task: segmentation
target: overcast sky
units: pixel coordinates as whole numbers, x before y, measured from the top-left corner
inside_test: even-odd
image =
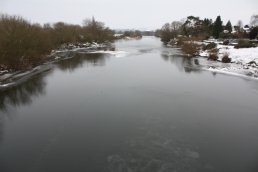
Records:
[[[0,12],[10,14],[20,15],[33,22],[45,23],[49,22],[51,23],[59,21],[76,24],[82,24],[82,20],[86,18],[91,18],[93,15],[99,21],[103,22],[108,26],[114,29],[123,29],[127,28],[132,29],[132,28],[139,29],[156,29],[161,27],[164,23],[182,19],[190,15],[215,19],[217,15],[221,15],[223,21],[225,22],[230,19],[232,24],[236,24],[238,20],[242,20],[245,24],[249,24],[251,15],[258,14],[258,0],[212,0],[214,1],[206,0],[180,0],[176,1],[170,0],[0,0]]]

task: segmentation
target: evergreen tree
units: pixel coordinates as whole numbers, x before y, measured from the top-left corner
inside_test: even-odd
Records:
[[[215,37],[216,39],[219,38],[219,34],[223,31],[223,28],[222,23],[223,23],[220,16],[219,15],[216,19],[215,23],[214,21],[213,32],[214,39]]]
[[[206,33],[208,33],[209,37],[212,33],[213,25],[212,19],[205,18],[203,21],[203,26]]]
[[[230,21],[228,21],[225,27],[226,31],[227,29],[231,34],[232,30],[232,25]]]
[[[250,39],[256,39],[258,36],[258,26],[253,28],[252,27],[250,34],[249,35]]]

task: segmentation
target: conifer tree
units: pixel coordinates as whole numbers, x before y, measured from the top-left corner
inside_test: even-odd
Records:
[[[220,16],[219,15],[216,19],[216,21],[214,23],[213,30],[213,34],[214,38],[218,39],[219,38],[219,34],[223,31],[223,28],[222,23],[223,23]]]
[[[258,26],[253,28],[252,27],[250,34],[249,35],[250,39],[256,39],[258,36]]]
[[[232,25],[230,21],[231,20],[229,20],[226,25],[225,27],[227,31],[228,30],[231,34],[232,30]]]

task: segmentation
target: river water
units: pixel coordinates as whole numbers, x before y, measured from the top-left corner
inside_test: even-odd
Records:
[[[158,38],[150,37],[145,37],[141,40],[119,41],[115,43],[119,54],[113,55],[107,54],[78,54],[73,58],[57,62],[52,69],[34,77],[19,86],[0,92],[0,172],[116,172],[258,172],[258,82],[254,80],[204,71],[198,68],[198,59],[187,59],[180,56],[180,50],[176,49],[163,47]]]

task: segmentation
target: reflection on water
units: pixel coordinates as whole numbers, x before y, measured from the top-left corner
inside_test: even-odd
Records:
[[[51,72],[48,72],[41,74],[34,77],[26,82],[22,83],[22,84],[15,87],[13,87],[9,89],[0,91],[0,111],[5,112],[7,112],[10,107],[17,107],[30,104],[33,102],[33,98],[41,96],[45,94],[45,91],[46,83],[44,79],[46,75],[47,75]]]
[[[6,90],[1,90],[0,93],[0,111],[4,112],[8,112],[8,109],[18,107],[24,105],[30,105],[35,97],[43,96],[45,93],[45,88],[47,83],[45,82],[44,78],[53,72],[53,70],[38,75],[23,83],[22,84],[15,87],[10,88]],[[75,53],[72,58],[69,58],[61,61],[56,64],[58,68],[62,70],[63,71],[68,71],[72,72],[76,69],[79,68],[84,67],[85,63],[86,65],[95,66],[104,66],[106,62],[107,55],[101,54],[95,53],[97,54],[93,54]]]
[[[35,76],[27,81],[17,86],[4,90],[0,90],[0,141],[1,143],[3,133],[4,123],[5,118],[12,118],[14,114],[15,109],[21,106],[30,105],[32,104],[35,98],[43,96],[46,94],[45,89],[47,85],[45,78],[51,74],[54,71],[52,70],[45,72]],[[57,67],[63,71],[67,71],[72,72],[76,69],[83,67],[84,65],[97,66],[104,66],[106,62],[107,55],[95,53],[94,54],[76,53],[71,55],[71,53],[67,55],[71,56],[71,57],[63,60],[57,63],[56,62]]]
[[[0,145],[2,143],[4,130],[4,119],[5,121],[4,115],[1,115],[0,113]]]
[[[179,49],[166,49],[168,50],[164,50],[161,52],[161,56],[164,61],[170,62],[174,64],[179,70],[179,71],[183,71],[187,73],[193,73],[191,72],[197,73],[201,72],[199,61],[197,58],[190,58],[183,55],[182,54]]]
[[[15,112],[15,108],[22,106],[29,105],[32,103],[35,97],[39,97],[44,95],[45,91],[46,83],[44,79],[46,75],[47,75],[52,71],[48,71],[48,72],[38,75],[31,79],[26,82],[22,83],[22,84],[12,88],[5,90],[1,90],[0,93],[0,142],[2,141],[4,129],[4,125],[6,118],[12,118],[14,114],[13,109]]]
[[[150,37],[137,41],[120,41],[116,43],[119,51],[126,51],[125,58],[113,58],[106,54],[70,54],[72,58],[57,62],[51,71],[37,76],[18,87],[1,92],[0,131],[0,172],[28,172],[32,171],[53,172],[61,171],[66,172],[76,171],[117,172],[211,172],[227,171],[242,172],[257,172],[258,139],[257,126],[258,119],[257,110],[258,92],[253,91],[257,88],[257,81],[250,82],[237,78],[221,75],[213,78],[209,72],[201,71],[198,59],[182,58],[179,50],[163,47],[158,39]],[[11,121],[6,118],[12,108],[16,109],[17,118]]]
[[[94,53],[90,54],[80,53],[76,53],[73,57],[65,60],[60,61],[57,65],[59,69],[63,70],[64,71],[68,71],[73,72],[75,69],[83,67],[86,63],[86,65],[97,66],[104,66],[106,62],[107,55],[106,54]]]

